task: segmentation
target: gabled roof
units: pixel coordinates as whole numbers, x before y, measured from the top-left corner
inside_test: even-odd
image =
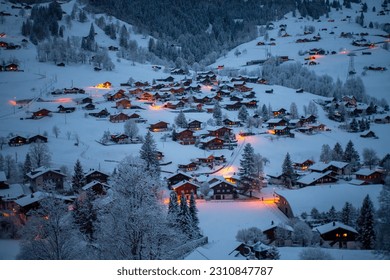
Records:
[[[304,176],[297,181],[299,183],[307,185],[311,184],[320,179],[324,177],[329,175],[333,171],[328,171],[325,173],[311,172],[311,173]]]
[[[66,177],[66,175],[62,173],[58,170],[41,166],[41,167],[38,168],[26,174],[30,179],[34,179],[48,172],[52,172],[62,176],[65,177]]]
[[[184,181],[181,181],[177,183],[176,184],[171,186],[172,189],[175,189],[187,183],[194,186],[194,187],[199,188],[199,185],[193,182],[191,182],[187,180],[182,180]]]
[[[23,207],[39,201],[47,197],[47,194],[43,192],[39,191],[36,192],[16,200],[15,203]]]
[[[327,165],[336,167],[340,169],[347,167],[346,166],[350,163],[345,162],[337,161],[332,161]]]
[[[167,178],[167,180],[168,180],[180,174],[181,175],[185,176],[189,179],[193,179],[191,178],[193,177],[183,172],[180,171]]]
[[[13,200],[17,199],[22,196],[26,194],[26,190],[24,189],[22,185],[18,184],[13,184],[8,187],[10,188],[4,189],[0,189],[0,198],[5,201],[9,200]]]
[[[110,175],[106,173],[99,170],[92,170],[94,169],[91,170],[86,173],[85,174],[86,177],[94,173],[99,173],[104,175],[108,177],[110,176]]]
[[[313,230],[318,231],[321,235],[332,231],[340,228],[354,233],[358,234],[358,233],[354,228],[344,224],[340,222],[331,222],[326,224],[313,228]]]
[[[376,170],[372,170],[367,168],[363,168],[361,169],[356,172],[355,171],[355,175],[368,176],[381,171]]]
[[[272,226],[272,224],[262,229],[263,232],[266,231],[276,228],[280,228],[285,230],[288,231],[292,232],[295,230],[292,227],[286,224],[277,224],[279,225],[273,224]]]
[[[236,188],[236,186],[235,185],[230,183],[225,180],[216,179],[219,181],[214,182],[208,186],[210,187],[208,188],[213,188],[220,184],[221,183],[226,183],[228,185],[233,186],[231,187]]]
[[[98,182],[100,181],[93,180],[93,181],[87,184],[82,187],[83,190],[87,190],[91,188],[96,185],[102,185],[104,187],[109,188],[109,185],[104,183]]]

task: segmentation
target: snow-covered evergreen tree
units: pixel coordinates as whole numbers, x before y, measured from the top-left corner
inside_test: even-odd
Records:
[[[240,181],[240,187],[244,193],[249,191],[250,195],[254,189],[256,189],[260,187],[259,183],[260,179],[256,176],[255,157],[254,150],[251,144],[247,143],[244,147],[243,151],[242,158],[240,161],[239,173]]]
[[[295,179],[295,175],[291,160],[290,155],[291,154],[287,153],[284,159],[282,166],[282,170],[283,178],[284,182],[287,187],[291,187],[293,184]]]
[[[183,111],[182,112],[181,110],[175,119],[175,123],[178,127],[182,128],[186,128],[188,127],[188,123],[185,115]]]
[[[332,151],[332,160],[335,161],[341,161],[343,160],[343,156],[344,152],[340,143],[337,142],[334,147]]]
[[[380,253],[384,255],[385,258],[390,259],[390,214],[389,216],[390,210],[390,177],[387,176],[381,192],[380,191],[379,200],[378,219],[377,242],[376,247]]]
[[[310,101],[307,108],[307,113],[310,115],[316,116],[317,118],[318,114],[318,109],[316,104],[312,101]]]
[[[157,153],[156,144],[150,131],[148,131],[145,137],[144,143],[142,145],[140,151],[140,158],[144,160],[146,164],[146,170],[151,174],[155,174],[158,178],[160,175],[160,168],[159,163],[157,157]]]
[[[78,193],[85,184],[85,177],[84,173],[83,168],[79,159],[77,159],[77,160],[74,167],[74,173],[72,177],[72,188],[74,192]]]
[[[26,174],[32,171],[33,170],[31,160],[29,153],[27,153],[25,159],[23,166],[23,171],[24,181],[28,181],[27,180]],[[2,170],[1,168],[0,166],[0,170]]]
[[[350,203],[348,202],[347,201],[341,211],[340,218],[340,220],[343,224],[348,225],[354,227],[356,224],[357,215],[357,211],[353,205]]]
[[[359,235],[359,240],[362,244],[362,248],[367,250],[369,249],[373,249],[375,245],[376,236],[375,231],[375,222],[374,217],[375,213],[374,206],[368,194],[364,199],[363,202],[357,222],[358,231]]]
[[[179,223],[178,218],[180,209],[179,208],[177,193],[175,191],[171,191],[169,200],[168,209],[167,219],[170,226],[174,227],[178,227],[179,225]]]
[[[197,235],[193,225],[192,217],[188,206],[186,197],[183,192],[180,196],[180,204],[179,209],[178,222],[180,226],[180,230],[186,235],[188,239],[192,239],[197,238]]]
[[[189,212],[191,217],[193,230],[194,230],[194,237],[198,237],[198,239],[201,235],[199,225],[198,210],[196,204],[195,196],[193,192],[191,192],[189,203]]]
[[[95,239],[95,235],[97,219],[97,210],[94,204],[95,199],[95,195],[92,190],[88,190],[80,196],[75,200],[74,207],[72,212],[74,219],[75,223],[78,225],[80,232],[86,236],[89,241],[93,241]]]
[[[238,119],[245,123],[248,119],[249,118],[249,114],[247,109],[245,105],[241,107],[238,112]]]
[[[269,113],[266,105],[264,103],[261,110],[261,115],[264,121],[267,121],[269,118]]]
[[[358,153],[355,149],[352,140],[349,140],[349,141],[346,146],[343,156],[343,161],[346,162],[350,163],[353,170],[358,170],[360,166],[360,157]]]

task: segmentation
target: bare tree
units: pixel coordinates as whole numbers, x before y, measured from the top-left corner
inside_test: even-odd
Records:
[[[134,120],[127,120],[124,125],[124,132],[130,139],[130,141],[134,138],[138,136],[138,134],[139,130],[137,125]]]
[[[60,128],[56,125],[54,125],[52,129],[52,131],[56,138],[58,138],[58,137],[60,133]]]
[[[365,165],[369,166],[370,169],[372,169],[372,167],[378,164],[379,160],[379,159],[375,151],[376,150],[374,150],[370,148],[364,148],[363,151],[363,160]]]
[[[34,169],[43,166],[48,167],[50,166],[51,156],[49,150],[49,149],[46,143],[38,141],[38,142],[30,144],[29,151],[32,166]]]

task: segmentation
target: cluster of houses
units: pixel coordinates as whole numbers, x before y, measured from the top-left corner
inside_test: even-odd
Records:
[[[0,216],[7,217],[14,216],[18,216],[22,221],[26,221],[30,210],[38,208],[40,201],[50,195],[52,195],[70,205],[78,198],[74,195],[66,195],[66,175],[58,169],[44,167],[40,167],[26,174],[27,184],[8,184],[6,176],[4,172],[0,170]],[[109,182],[109,175],[103,172],[96,170],[89,170],[85,175],[85,183],[79,195],[89,190],[93,191],[97,195],[102,196],[106,195],[110,187]]]
[[[19,67],[18,65],[14,63],[9,63],[11,64],[4,65],[0,65],[0,72],[6,71],[10,72],[21,71],[20,69],[19,71]]]
[[[301,162],[294,162],[293,166],[296,171],[294,176],[294,180],[296,183],[296,187],[300,188],[325,184],[337,184],[340,179],[345,179],[349,180],[349,183],[355,185],[382,184],[384,183],[385,175],[383,171],[384,170],[363,168],[353,173],[350,163],[337,161],[331,161],[327,163],[321,162],[316,163],[309,159]],[[278,174],[268,174],[270,184],[283,184],[286,177],[282,172]]]

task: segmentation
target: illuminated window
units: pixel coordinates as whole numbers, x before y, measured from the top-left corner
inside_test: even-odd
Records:
[[[347,233],[345,233],[344,232],[343,237],[347,237]]]

